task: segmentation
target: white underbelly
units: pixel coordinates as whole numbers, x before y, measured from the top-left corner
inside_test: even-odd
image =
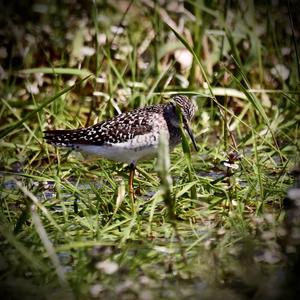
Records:
[[[116,145],[104,145],[100,146],[94,145],[88,145],[78,144],[74,145],[76,150],[78,150],[87,154],[99,156],[114,161],[121,162],[129,164],[133,162],[134,163],[140,160],[151,158],[157,154],[158,149],[157,145],[153,145],[145,147],[131,148],[126,148],[120,147]]]

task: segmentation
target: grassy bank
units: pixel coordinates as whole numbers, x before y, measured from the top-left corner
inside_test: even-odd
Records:
[[[235,5],[228,1],[206,4],[202,1],[173,2],[166,4],[155,1],[81,2],[71,1],[61,4],[32,2],[29,6],[25,3],[11,4],[1,10],[4,22],[0,32],[3,45],[0,49],[1,69],[0,147],[1,169],[0,255],[1,289],[7,299],[108,299],[262,299],[292,299],[297,293],[298,279],[293,275],[299,264],[299,210],[296,198],[288,199],[289,191],[297,182],[291,173],[299,161],[299,34],[296,17],[296,3],[264,5],[246,1]],[[134,203],[128,195],[128,173],[123,165],[102,159],[86,158],[79,154],[47,145],[43,139],[43,130],[88,126],[134,108],[167,101],[174,94],[187,94],[196,105],[197,111],[192,126],[200,151],[196,152],[183,144],[170,153],[170,167],[162,149],[160,158],[139,163],[134,185],[138,193]]]

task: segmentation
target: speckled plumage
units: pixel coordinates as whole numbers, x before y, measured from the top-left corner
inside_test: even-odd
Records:
[[[166,131],[170,146],[172,148],[180,142],[181,138],[179,127],[179,119],[176,110],[176,103],[182,111],[183,126],[187,130],[193,141],[195,148],[196,146],[187,123],[193,118],[195,108],[191,101],[185,96],[174,96],[171,102],[164,104],[148,106],[121,114],[112,119],[104,121],[89,127],[72,130],[55,130],[45,131],[45,138],[49,144],[70,148],[92,154],[101,156],[108,159],[135,165],[138,160],[144,159],[153,156],[157,153],[159,141],[160,131]]]

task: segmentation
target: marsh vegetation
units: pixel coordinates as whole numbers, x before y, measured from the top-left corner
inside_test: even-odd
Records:
[[[127,1],[68,1],[23,1],[1,4],[0,51],[1,102],[0,113],[1,179],[0,240],[1,299],[136,299],[295,299],[299,290],[299,279],[296,275],[299,264],[299,200],[299,101],[299,21],[296,1],[263,3],[256,1]],[[134,184],[137,194],[135,202],[129,197],[127,188],[128,174],[123,165],[101,159],[86,158],[75,152],[57,149],[45,143],[42,132],[47,129],[74,128],[90,125],[135,108],[166,101],[173,94],[184,94],[191,98],[198,108],[192,126],[200,151],[196,152],[184,142],[169,155],[165,155],[162,148],[159,158],[139,163]]]

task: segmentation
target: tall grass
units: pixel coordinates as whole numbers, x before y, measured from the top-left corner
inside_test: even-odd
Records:
[[[52,299],[126,298],[150,299],[213,298],[222,293],[230,300],[258,293],[269,298],[268,291],[263,289],[262,282],[277,282],[279,296],[283,293],[274,274],[286,267],[285,256],[277,239],[283,231],[283,200],[293,180],[289,173],[299,160],[299,76],[297,69],[297,43],[290,41],[297,38],[296,29],[286,30],[285,16],[294,20],[293,10],[280,10],[278,6],[244,3],[234,6],[228,1],[222,4],[189,1],[162,6],[159,1],[124,1],[117,4],[96,1],[84,8],[80,3],[71,8],[65,4],[33,5],[25,9],[40,16],[37,25],[33,19],[27,19],[21,35],[15,35],[9,26],[4,31],[7,39],[13,36],[19,44],[35,40],[22,55],[22,67],[13,63],[18,57],[7,47],[8,55],[4,62],[6,76],[1,84],[0,132],[1,142],[1,209],[0,213],[2,290],[7,299],[38,297]],[[90,125],[136,107],[167,101],[174,94],[187,94],[199,108],[191,125],[201,151],[196,154],[187,138],[169,156],[163,144],[157,159],[139,163],[135,180],[136,198],[133,203],[127,189],[128,174],[123,165],[100,159],[84,158],[80,154],[54,148],[44,142],[42,131],[49,128],[73,128]]]

